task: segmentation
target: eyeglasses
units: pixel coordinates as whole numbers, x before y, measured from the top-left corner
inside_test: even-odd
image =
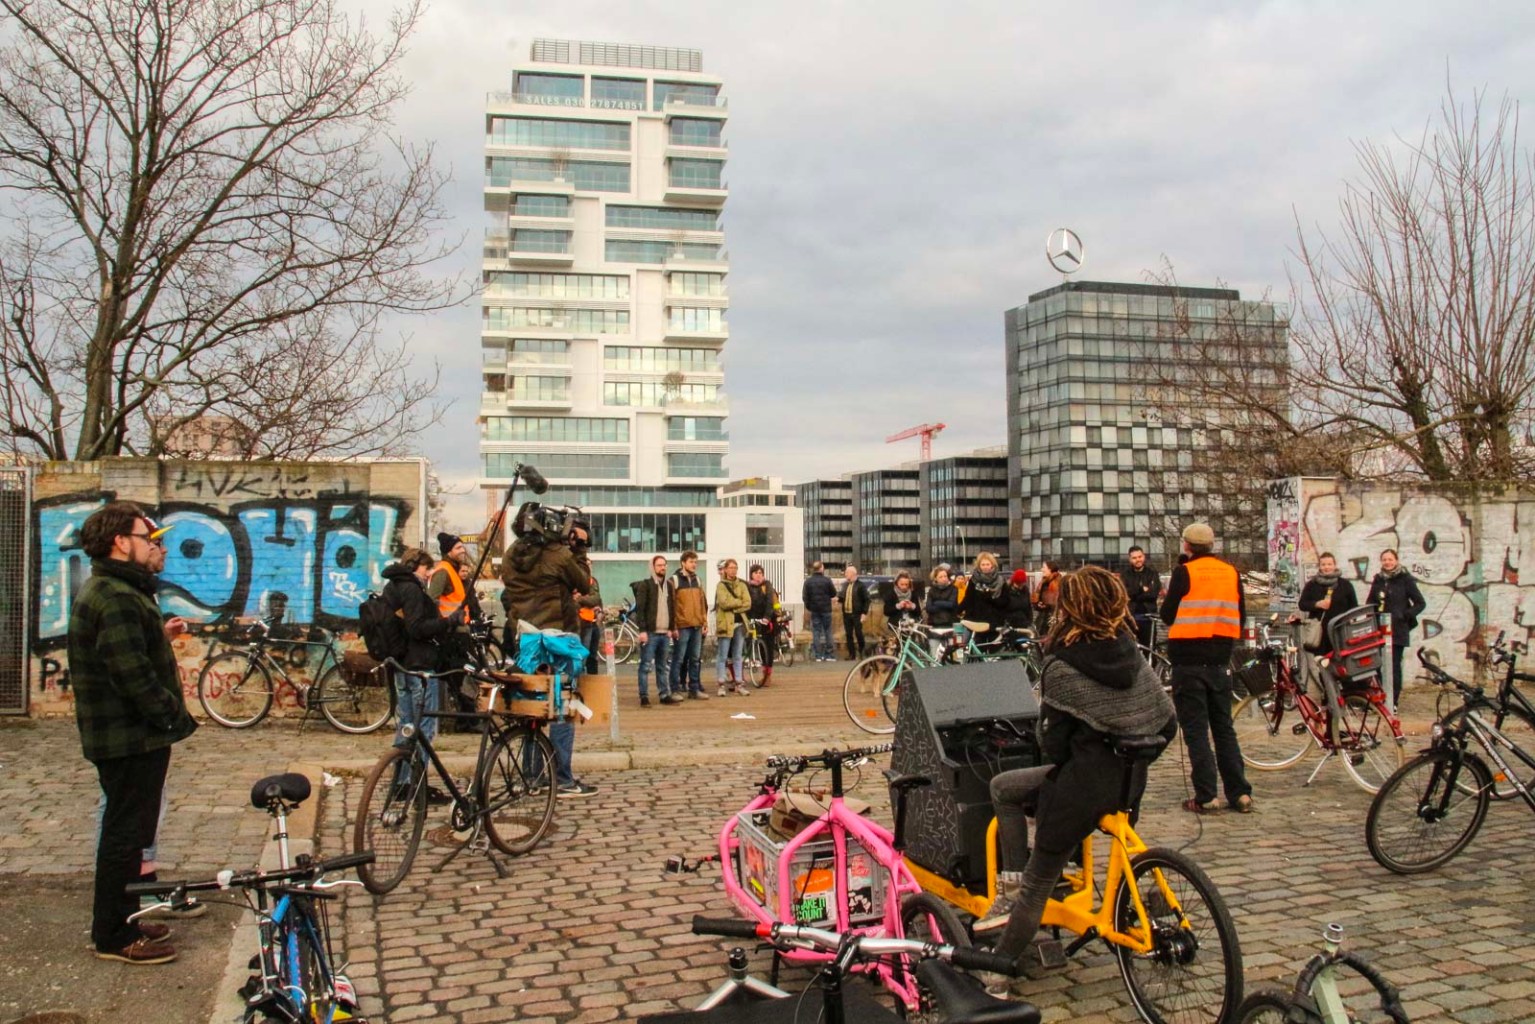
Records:
[[[164,549],[166,545],[163,538],[157,537],[152,533],[141,533],[131,532],[125,536],[132,538],[144,539],[151,545]]]

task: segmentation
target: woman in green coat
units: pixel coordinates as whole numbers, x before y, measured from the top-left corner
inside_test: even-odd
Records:
[[[749,694],[744,682],[743,663],[743,651],[745,640],[745,619],[751,605],[750,592],[745,582],[738,579],[738,563],[731,558],[721,564],[721,579],[716,588],[715,611],[717,645],[716,672],[719,696],[724,696],[732,691],[743,696]],[[727,667],[730,673],[727,679]]]

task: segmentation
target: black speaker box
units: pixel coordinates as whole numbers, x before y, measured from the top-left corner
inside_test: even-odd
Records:
[[[1014,660],[920,669],[902,678],[891,768],[897,773],[927,775],[934,784],[911,791],[907,799],[903,838],[908,858],[954,883],[973,887],[984,884],[986,873],[985,833],[993,813],[989,792],[990,778],[1003,771],[1036,766],[1040,762],[1035,732],[1040,711],[1025,663]]]

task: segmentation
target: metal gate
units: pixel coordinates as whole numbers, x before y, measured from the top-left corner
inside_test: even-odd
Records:
[[[31,602],[30,587],[30,472],[26,467],[0,466],[0,714],[27,714],[29,701],[29,623]]]

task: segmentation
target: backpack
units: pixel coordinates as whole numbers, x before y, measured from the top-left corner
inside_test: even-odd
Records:
[[[358,610],[360,633],[369,656],[380,662],[391,657],[397,661],[405,657],[408,647],[408,636],[405,629],[402,610],[393,608],[381,593],[370,593],[360,604]]]

